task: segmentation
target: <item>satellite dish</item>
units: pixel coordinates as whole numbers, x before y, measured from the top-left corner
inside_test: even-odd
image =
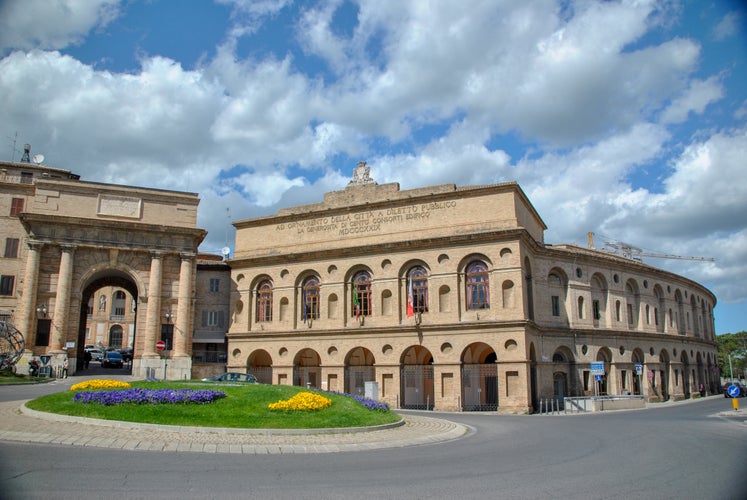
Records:
[[[32,158],[33,163],[37,164],[41,164],[44,161],[45,157],[43,154],[35,154]]]
[[[230,248],[228,247],[223,247],[220,251],[223,256],[228,256],[230,253]]]

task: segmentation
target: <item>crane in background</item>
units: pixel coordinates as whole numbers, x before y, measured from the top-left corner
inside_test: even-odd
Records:
[[[650,252],[646,252],[639,248],[624,242],[618,241],[606,241],[604,244],[606,247],[600,250],[632,260],[642,261],[643,257],[670,259],[690,260],[699,261],[715,262],[715,258],[692,256],[687,256]],[[595,249],[594,242],[594,232],[587,232],[588,242],[588,249]]]

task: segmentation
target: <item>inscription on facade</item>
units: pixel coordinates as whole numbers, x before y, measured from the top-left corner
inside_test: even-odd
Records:
[[[389,225],[411,222],[420,223],[436,217],[443,217],[457,208],[457,200],[442,201],[376,210],[290,222],[276,225],[276,231],[291,231],[298,234],[317,233],[327,233],[339,236],[348,236],[360,234],[381,232]]]
[[[142,201],[140,198],[106,195],[99,195],[98,204],[98,215],[103,215],[139,219],[141,215]]]

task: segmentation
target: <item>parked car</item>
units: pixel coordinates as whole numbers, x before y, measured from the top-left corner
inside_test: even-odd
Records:
[[[725,398],[731,397],[728,392],[728,390],[731,385],[735,385],[739,387],[740,392],[738,397],[747,397],[747,386],[738,381],[732,382],[726,382],[723,386],[723,394]]]
[[[106,351],[103,355],[101,362],[102,368],[107,368],[111,367],[116,368],[123,368],[123,360],[122,356],[119,352],[115,351]]]
[[[258,383],[256,378],[254,375],[241,373],[228,372],[222,374],[211,377],[203,378],[202,381],[211,382],[230,382],[253,383]]]
[[[91,355],[91,359],[94,361],[101,361],[103,356],[103,352],[102,350],[93,348],[95,349],[89,349],[88,351]]]

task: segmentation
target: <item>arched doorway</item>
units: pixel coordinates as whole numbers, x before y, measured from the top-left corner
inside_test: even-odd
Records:
[[[347,354],[345,361],[345,374],[344,389],[346,393],[363,396],[365,393],[365,382],[371,382],[376,380],[374,364],[375,360],[373,355],[370,350],[362,347],[356,347]]]
[[[539,398],[537,388],[537,364],[535,348],[533,342],[531,342],[529,350],[530,372],[530,399],[533,410],[537,411],[539,407]]]
[[[680,358],[682,365],[682,372],[683,394],[686,399],[691,397],[691,378],[689,360],[687,353],[683,350],[681,354]]]
[[[660,383],[661,387],[660,391],[661,395],[661,400],[665,401],[669,399],[669,383],[670,361],[669,355],[665,349],[661,350],[659,358],[660,364]]]
[[[247,361],[247,373],[250,373],[256,376],[258,382],[264,384],[273,384],[272,371],[272,359],[269,353],[261,348],[251,353]]]
[[[553,397],[557,400],[562,400],[566,397],[576,394],[576,372],[574,356],[571,350],[568,347],[564,346],[559,348],[554,352],[552,357],[553,369]]]
[[[307,348],[300,351],[296,356],[294,363],[294,371],[293,375],[294,385],[303,387],[320,389],[321,375],[320,356],[314,349]]]
[[[84,346],[89,343],[105,348],[121,348],[134,346],[137,329],[137,308],[138,288],[134,280],[125,271],[114,269],[100,271],[89,277],[85,283],[81,294],[80,311],[78,323],[78,335],[76,363],[76,371],[82,369],[84,364]],[[125,315],[124,305],[129,300],[132,305],[129,314]],[[105,300],[93,300],[97,293],[102,291],[106,294],[99,294]],[[109,300],[109,293],[113,290],[114,300]],[[127,331],[121,326],[126,318]],[[125,364],[131,370],[132,365]]]
[[[498,407],[498,391],[497,356],[494,350],[488,345],[480,341],[469,345],[462,354],[462,371],[461,375],[462,383],[462,408],[466,411],[495,411]]]
[[[433,357],[429,350],[417,344],[405,350],[401,359],[400,377],[401,385],[400,395],[401,399],[400,404],[401,408],[418,409],[434,409],[434,384]]]
[[[608,395],[608,377],[610,373],[610,366],[612,355],[609,349],[605,347],[600,349],[597,354],[596,361],[604,363],[604,375],[597,376],[601,378],[595,381],[597,389],[597,395],[603,396],[604,395]]]
[[[633,375],[633,395],[642,395],[642,379],[641,381],[643,370],[644,356],[642,350],[638,348],[633,350],[631,360],[634,366]],[[640,371],[638,368],[640,365]]]

